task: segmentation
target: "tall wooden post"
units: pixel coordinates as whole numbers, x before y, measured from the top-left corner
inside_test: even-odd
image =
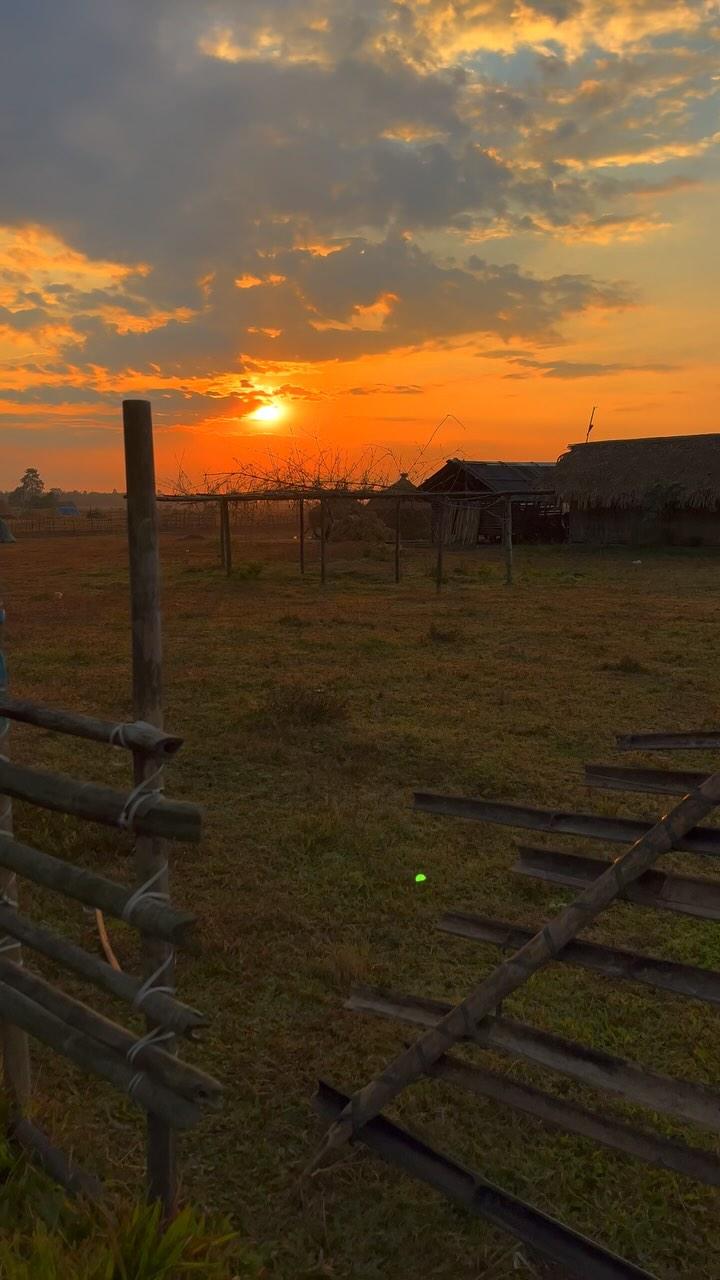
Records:
[[[222,568],[226,568],[225,532],[225,528],[223,516],[222,501],[221,499],[218,505],[219,523],[219,537],[220,559],[220,564]]]
[[[395,544],[394,567],[394,580],[397,585],[400,581],[400,522],[401,500],[397,499],[396,503],[395,520]]]
[[[321,497],[320,502],[320,576],[321,584],[324,585],[326,581],[326,512],[325,499]]]
[[[0,1044],[2,1055],[4,1087],[9,1107],[11,1129],[14,1122],[20,1119],[30,1100],[31,1088],[31,1069],[27,1034],[11,1023],[0,1023]],[[5,898],[10,904],[17,904],[17,880],[15,874],[0,868],[0,898]],[[22,964],[22,951],[18,942],[0,930],[0,950],[4,956],[17,964]],[[11,799],[7,796],[0,794],[0,833],[12,835],[13,828]],[[0,755],[8,756],[9,721],[5,718],[0,718]],[[5,692],[7,685],[7,674],[3,652],[0,648],[0,693]],[[0,599],[0,634],[5,620],[3,604]]]
[[[438,522],[437,541],[436,585],[436,590],[439,595],[442,589],[443,571],[443,558],[445,534],[446,516],[446,504],[443,502],[440,509],[440,514]]]
[[[505,558],[505,566],[506,572],[505,581],[506,585],[512,585],[513,579],[513,547],[512,508],[512,498],[508,497],[505,501],[505,516],[503,524],[503,534]]]
[[[131,607],[134,716],[159,728],[163,728],[159,544],[151,407],[149,401],[125,400],[123,404]],[[160,1202],[166,1219],[173,1214],[176,1200],[176,1161],[174,1132],[166,1122],[148,1112],[147,1119],[147,1179],[149,1200]],[[163,841],[140,835],[135,841],[135,878],[139,887],[152,879],[152,892],[168,895],[169,877]],[[142,935],[142,957],[144,976],[148,977],[164,966],[157,985],[173,987],[174,976],[173,951],[167,943]],[[147,781],[154,789],[162,786],[161,759],[143,752],[133,751],[135,786]]]
[[[304,499],[300,497],[299,504],[299,539],[300,561],[300,571],[301,575],[305,575],[305,530],[304,507]]]
[[[221,501],[221,522],[223,531],[224,547],[224,562],[226,575],[230,577],[232,570],[232,550],[229,505],[228,497],[224,497]]]

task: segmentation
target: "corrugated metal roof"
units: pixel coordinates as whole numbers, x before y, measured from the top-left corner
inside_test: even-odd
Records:
[[[500,461],[475,461],[453,460],[477,479],[494,491],[527,489],[529,491],[548,487],[552,473],[552,464],[504,462]]]

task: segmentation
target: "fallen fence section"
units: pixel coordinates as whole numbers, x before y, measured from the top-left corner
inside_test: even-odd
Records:
[[[616,901],[720,921],[720,881],[658,869],[655,864],[665,854],[678,852],[714,857],[720,852],[720,831],[699,825],[720,805],[720,773],[657,770],[592,764],[585,767],[585,782],[593,787],[682,797],[657,823],[508,804],[483,799],[416,793],[415,809],[429,814],[625,844],[615,861],[554,849],[519,846],[515,872],[575,891],[578,896],[542,925],[530,927],[467,912],[449,911],[437,922],[440,931],[500,950],[507,955],[460,1004],[366,988],[353,990],[345,1008],[419,1027],[422,1034],[349,1099],[321,1082],[315,1108],[332,1123],[311,1169],[348,1140],[360,1140],[387,1161],[506,1230],[575,1276],[592,1278],[646,1276],[650,1273],[613,1255],[495,1187],[392,1124],[381,1112],[400,1092],[422,1078],[440,1079],[463,1091],[532,1116],[555,1129],[578,1134],[628,1156],[712,1186],[720,1186],[720,1157],[715,1153],[621,1121],[599,1102],[596,1111],[449,1053],[463,1043],[542,1068],[544,1077],[563,1076],[581,1082],[584,1086],[717,1134],[720,1130],[720,1092],[700,1083],[664,1076],[637,1062],[623,1059],[502,1016],[502,1001],[548,964],[579,967],[609,979],[642,984],[676,998],[699,1000],[720,1008],[720,972],[579,939],[578,934]],[[630,734],[618,739],[620,750],[706,750],[720,744],[720,733],[705,730],[686,734]]]

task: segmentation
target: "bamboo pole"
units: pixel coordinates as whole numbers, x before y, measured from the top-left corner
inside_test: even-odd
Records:
[[[26,1117],[22,1117],[11,1123],[8,1136],[51,1178],[62,1187],[71,1196],[83,1196],[94,1201],[100,1201],[102,1197],[102,1186],[98,1179],[77,1165],[58,1148],[51,1141],[42,1130]]]
[[[407,1086],[428,1072],[430,1068],[451,1046],[475,1029],[508,996],[548,963],[635,880],[653,865],[659,856],[668,852],[720,803],[720,773],[715,773],[639,839],[572,902],[496,969],[461,1002],[446,1014],[414,1044],[405,1050],[375,1078],[355,1094],[327,1135],[322,1147],[311,1163],[315,1168],[330,1151],[339,1148],[373,1118]]]
[[[325,499],[321,497],[320,502],[320,575],[321,585],[325,585],[326,579],[326,510]]]
[[[186,802],[169,800],[159,795],[144,803],[135,816],[129,815],[128,804],[131,795],[105,786],[79,781],[68,776],[0,760],[0,792],[50,810],[73,815],[109,826],[122,827],[127,810],[129,827],[136,833],[173,839],[189,843],[199,843],[201,830],[201,813],[197,806]]]
[[[89,1036],[98,1042],[126,1057],[138,1042],[137,1037],[123,1027],[99,1014],[85,1004],[54,987],[38,975],[30,972],[0,957],[0,980],[60,1019],[68,1026]],[[137,1070],[145,1070],[169,1089],[200,1105],[216,1105],[222,1093],[221,1085],[209,1075],[156,1045],[146,1045],[137,1051],[133,1063]]]
[[[219,521],[219,538],[220,560],[220,564],[222,568],[226,568],[225,534],[225,527],[223,517],[222,501],[218,503]]]
[[[110,964],[66,939],[59,936],[5,905],[0,904],[0,936],[3,930],[30,949],[52,960],[63,969],[67,969],[124,1002],[135,1005],[142,990],[142,981],[121,969],[114,969]],[[203,1014],[163,992],[151,989],[141,997],[142,1010],[163,1026],[172,1029],[178,1034],[189,1035],[208,1024]]]
[[[304,498],[299,498],[299,542],[300,564],[300,571],[301,575],[305,575],[305,528],[304,505]]]
[[[9,1103],[11,1123],[21,1118],[30,1100],[32,1086],[29,1049],[27,1035],[10,1021],[0,1021],[0,1045],[2,1049],[3,1080]],[[5,898],[8,904],[7,910],[11,914],[17,905],[18,888],[16,875],[11,868],[4,868],[0,863],[0,899]],[[13,830],[11,797],[0,793],[0,840],[3,834],[11,835]],[[14,938],[0,930],[0,945],[3,949],[3,954],[11,955],[22,964],[22,950]],[[9,720],[0,717],[0,753],[6,756],[9,748]],[[0,695],[5,694],[7,682],[7,673],[3,651],[0,647]],[[5,615],[4,606],[0,600],[0,644]]]
[[[123,401],[123,410],[130,573],[134,715],[159,729],[163,727],[162,696],[162,665],[158,523],[151,407],[148,401]],[[174,1214],[177,1192],[176,1155],[174,1133],[168,1120],[148,1113],[146,1147],[148,1196],[151,1201],[160,1201],[165,1218]],[[135,848],[135,875],[139,886],[151,880],[154,892],[169,895],[169,875],[162,842],[149,836],[139,836]],[[163,965],[161,985],[174,986],[174,961],[172,948],[144,933],[142,939],[143,974],[147,979]],[[133,752],[135,785],[153,778],[155,786],[160,785],[162,774],[162,759]],[[226,571],[229,572],[230,550],[226,531]],[[148,1020],[149,1029],[156,1025]],[[224,511],[221,523],[225,527]]]
[[[505,516],[503,524],[503,536],[505,559],[505,581],[506,585],[512,585],[513,581],[513,537],[512,514],[512,498],[509,497],[505,499]]]
[[[225,565],[226,576],[230,576],[232,571],[232,548],[228,498],[223,498],[221,502],[221,519],[224,533]]]
[[[55,732],[66,734],[97,742],[171,756],[179,750],[183,742],[181,737],[161,733],[152,726],[139,721],[127,723],[116,723],[77,713],[51,709],[30,700],[14,698],[3,691],[0,695],[0,716],[4,716],[11,720],[29,724]]]
[[[123,1056],[103,1045],[87,1034],[70,1027],[61,1019],[0,979],[0,1015],[11,1020],[35,1038],[73,1062],[83,1070],[100,1076],[113,1085],[118,1091],[127,1093],[137,1105],[158,1116],[168,1125],[181,1129],[191,1128],[199,1122],[201,1115],[198,1106],[137,1069]]]
[[[47,888],[54,890],[125,922],[147,934],[177,946],[192,948],[192,934],[195,918],[191,913],[177,910],[147,895],[134,901],[134,891],[119,885],[92,871],[72,864],[19,842],[11,837],[0,833],[0,866]]]
[[[397,585],[400,581],[400,523],[401,501],[402,500],[398,499],[395,506],[395,534],[394,557],[394,580]]]

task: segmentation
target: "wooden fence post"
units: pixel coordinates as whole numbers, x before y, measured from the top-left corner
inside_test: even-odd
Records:
[[[27,1034],[7,1020],[0,1024],[0,1045],[2,1049],[3,1075],[4,1087],[9,1100],[11,1126],[20,1119],[30,1100],[31,1088],[31,1076],[29,1050]],[[12,905],[17,904],[17,879],[13,872],[0,868],[0,900],[4,898]],[[22,964],[22,954],[19,944],[10,935],[0,932],[0,951],[17,964]],[[9,797],[0,794],[0,833],[11,835],[13,830],[11,801]],[[0,717],[0,754],[7,756],[10,721]],[[0,693],[5,693],[7,677],[4,656],[0,647]],[[0,635],[5,619],[4,608],[0,600]]]
[[[132,631],[133,696],[135,717],[161,729],[163,725],[159,546],[151,406],[148,401],[124,400],[123,405]],[[166,1219],[173,1214],[176,1198],[176,1157],[174,1132],[164,1119],[147,1113],[147,1185],[149,1200],[160,1202]],[[154,892],[169,895],[168,865],[162,840],[138,835],[135,845],[135,874],[138,885],[146,885]],[[163,966],[157,985],[174,987],[173,948],[167,943],[142,934],[143,973],[148,978]],[[162,786],[162,756],[133,751],[135,785],[145,782],[157,789]]]
[[[394,580],[397,585],[400,581],[400,522],[401,500],[397,499],[396,503],[395,538],[394,569]]]
[[[232,550],[229,505],[227,497],[221,499],[221,521],[223,530],[224,546],[225,555],[224,560],[226,575],[230,576],[232,569]]]
[[[505,581],[506,585],[512,585],[513,579],[513,538],[512,515],[512,498],[508,497],[505,501],[505,518],[503,524],[503,536],[505,556],[505,564],[506,572]]]
[[[446,516],[446,505],[444,501],[442,502],[438,524],[438,529],[437,538],[438,542],[437,551],[436,578],[436,590],[439,595],[442,589],[443,571],[443,554],[445,534]]]
[[[301,575],[305,575],[305,533],[304,510],[304,499],[300,497],[299,504],[299,538],[300,560],[300,571]]]
[[[325,500],[321,496],[320,503],[320,575],[321,584],[324,585],[326,581],[326,511]]]
[[[220,564],[222,568],[226,568],[225,534],[225,529],[223,517],[222,500],[218,503],[219,526],[219,538],[220,560]]]

